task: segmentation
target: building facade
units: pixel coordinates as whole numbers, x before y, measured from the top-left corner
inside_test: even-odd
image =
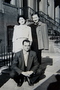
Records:
[[[5,52],[11,51],[12,49],[12,43],[13,29],[14,25],[18,24],[17,23],[17,18],[18,14],[24,14],[27,19],[30,18],[31,18],[31,14],[35,12],[35,11],[40,12],[47,17],[48,16],[52,18],[52,19],[58,21],[56,22],[60,23],[60,8],[58,2],[56,5],[57,0],[0,0],[0,52],[4,52],[5,49]],[[4,46],[4,50],[3,48]]]

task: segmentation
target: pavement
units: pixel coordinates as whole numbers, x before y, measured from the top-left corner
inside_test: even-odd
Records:
[[[45,64],[46,65],[46,69],[44,75],[46,76],[43,78],[37,83],[32,86],[29,86],[27,82],[24,82],[22,86],[21,87],[17,87],[16,83],[11,79],[10,79],[5,83],[3,85],[0,89],[1,90],[14,90],[12,89],[17,90],[33,90],[43,83],[44,82],[50,77],[54,74],[55,75],[56,75],[58,70],[60,70],[60,52],[59,45],[54,44],[54,43],[55,42],[51,41],[50,40],[49,49],[48,51],[44,51],[42,52],[42,56],[43,60],[42,58],[42,64]],[[60,74],[59,72],[58,74]]]

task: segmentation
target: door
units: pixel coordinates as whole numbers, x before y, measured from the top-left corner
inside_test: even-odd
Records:
[[[13,27],[15,26],[7,26],[7,51],[10,52],[12,51],[12,43],[13,31]]]

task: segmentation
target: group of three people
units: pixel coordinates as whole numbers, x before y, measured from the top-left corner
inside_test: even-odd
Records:
[[[40,63],[41,59],[41,52],[44,48],[47,49],[48,49],[48,44],[47,46],[48,40],[47,38],[46,41],[44,41],[44,39],[45,38],[48,36],[46,36],[47,34],[45,31],[47,28],[43,30],[41,29],[45,27],[43,27],[41,28],[42,23],[40,21],[39,23],[39,18],[37,14],[34,15],[32,15],[33,20],[34,22],[28,25],[26,25],[26,22],[24,17],[22,16],[18,17],[18,23],[21,25],[16,25],[14,26],[13,41],[13,52],[15,53],[14,60],[13,60],[11,68],[12,70],[10,74],[10,77],[14,79],[17,83],[18,86],[21,86],[24,80],[27,80],[29,84],[30,85],[34,84],[40,76],[43,72],[44,74],[45,67],[41,68],[40,67],[41,61]],[[44,42],[47,44],[45,46]],[[43,35],[42,34],[42,33],[46,33]],[[45,25],[44,23],[43,26]],[[43,36],[45,37],[43,38]]]
[[[13,52],[15,53],[21,50],[22,48],[22,42],[24,39],[28,39],[30,41],[31,49],[35,51],[37,55],[39,63],[41,64],[41,56],[42,50],[47,49],[49,49],[49,45],[48,36],[47,24],[40,22],[39,17],[40,16],[36,13],[34,14],[32,14],[32,21],[34,22],[27,25],[26,22],[26,20],[24,16],[22,16],[22,15],[18,17],[17,21],[19,25],[15,25],[14,27],[13,40],[12,39],[13,45]]]

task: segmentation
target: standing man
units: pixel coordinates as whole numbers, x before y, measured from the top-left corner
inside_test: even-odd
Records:
[[[23,83],[25,79],[26,82],[27,80],[29,85],[33,85],[38,78],[39,78],[42,73],[42,70],[39,69],[40,71],[38,74],[37,70],[38,72],[39,65],[36,54],[35,52],[30,50],[30,41],[29,40],[25,40],[22,42],[23,46],[23,50],[19,51],[21,52],[16,53],[15,57],[12,63],[12,68],[11,66],[12,72],[11,70],[10,77],[12,78],[16,81],[18,86],[21,86]]]

